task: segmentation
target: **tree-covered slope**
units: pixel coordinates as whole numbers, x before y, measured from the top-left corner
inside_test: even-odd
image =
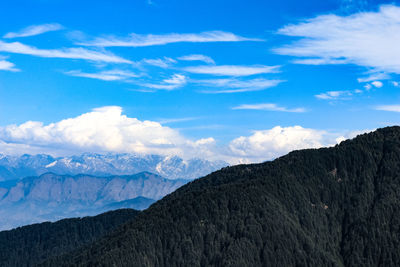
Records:
[[[111,235],[92,244],[87,249],[63,256],[50,259],[43,265],[54,266],[211,266],[400,266],[400,127],[390,127],[360,136],[332,148],[296,151],[274,161],[260,164],[238,166],[226,168],[190,183],[164,198],[139,215],[135,220],[121,227]]]
[[[53,223],[47,222],[18,228],[13,230],[0,232],[0,266],[32,266],[42,261],[47,258],[70,252],[96,240],[115,229],[117,227],[135,218],[141,212],[130,209],[122,209],[109,212],[93,217],[89,217],[70,219],[66,219]]]

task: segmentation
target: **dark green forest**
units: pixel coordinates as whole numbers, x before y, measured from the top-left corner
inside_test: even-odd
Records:
[[[70,252],[92,242],[109,233],[119,226],[135,218],[141,212],[130,209],[122,209],[120,210],[108,212],[97,216],[72,219],[66,219],[53,223],[48,222],[17,228],[13,230],[0,232],[0,266],[33,266],[50,257],[59,255]]]
[[[295,151],[273,161],[257,164],[228,167],[185,185],[139,214],[136,218],[117,228],[114,232],[83,247],[63,254],[52,253],[40,266],[237,266],[400,266],[400,127],[388,127],[343,142],[335,147]]]

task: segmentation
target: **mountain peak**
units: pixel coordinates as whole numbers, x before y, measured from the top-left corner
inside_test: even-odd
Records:
[[[53,158],[52,156],[39,154],[34,156],[26,154],[22,156],[6,156],[0,160],[0,180],[7,180],[20,179],[26,176],[37,176],[47,172],[72,175],[81,173],[99,176],[122,175],[129,175],[142,172],[146,172],[155,173],[163,177],[171,179],[194,179],[205,175],[229,164],[220,161],[216,162],[194,159],[186,161],[176,156],[169,157],[157,155],[150,155],[142,156],[135,154],[116,154],[110,153],[106,154],[88,153],[83,154],[64,157]]]

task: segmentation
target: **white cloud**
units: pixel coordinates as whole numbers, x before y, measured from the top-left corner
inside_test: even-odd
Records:
[[[72,76],[89,78],[102,80],[107,81],[114,81],[125,80],[131,78],[138,77],[138,75],[129,71],[119,70],[113,70],[103,71],[96,73],[88,73],[82,72],[79,70],[75,70],[71,71],[65,72],[65,74]]]
[[[400,86],[399,82],[395,81],[392,81],[392,85],[396,87],[399,87]]]
[[[373,81],[371,84],[377,88],[379,88],[383,87],[383,83],[380,81]]]
[[[375,110],[385,111],[396,112],[400,112],[400,105],[379,105],[381,106],[377,106],[376,105]]]
[[[304,128],[300,126],[286,127],[277,126],[269,130],[256,131],[250,136],[242,136],[233,140],[229,145],[230,151],[237,157],[242,158],[244,162],[258,162],[272,159],[285,154],[293,150],[308,148],[316,148],[335,144],[334,138],[330,137],[327,132],[313,129]]]
[[[172,64],[176,63],[176,60],[173,59],[168,57],[164,57],[163,59],[145,59],[141,60],[139,64],[141,63],[145,63],[145,64],[154,66],[162,68],[169,68]]]
[[[366,77],[356,79],[360,83],[370,82],[380,80],[387,80],[391,78],[388,74],[384,73],[373,73]]]
[[[173,90],[179,88],[183,86],[187,83],[187,77],[181,74],[173,74],[171,78],[165,79],[160,84],[150,83],[143,83],[141,84],[142,86],[154,89],[165,90]]]
[[[50,24],[34,25],[33,25],[23,29],[21,31],[17,32],[10,32],[3,36],[3,38],[9,38],[26,37],[39,35],[47,32],[56,31],[63,29],[62,25],[55,23]]]
[[[159,123],[164,124],[176,123],[190,121],[197,120],[201,118],[199,117],[185,117],[183,118],[175,118],[161,119],[160,118]]]
[[[4,60],[0,58],[0,70],[9,71],[11,71],[16,72],[20,70],[16,68],[15,69],[15,64],[11,62]]]
[[[357,134],[365,131],[342,133],[334,133],[320,130],[305,128],[299,126],[287,127],[277,126],[271,129],[255,131],[249,136],[242,136],[234,139],[227,145],[217,145],[215,139],[211,137],[194,140],[185,137],[176,129],[164,126],[156,121],[143,121],[122,114],[122,108],[117,106],[107,106],[92,110],[79,116],[48,124],[36,121],[28,121],[19,125],[11,125],[0,127],[0,150],[7,154],[42,153],[57,155],[70,155],[89,151],[100,153],[111,152],[118,153],[157,154],[170,156],[177,155],[186,159],[194,157],[213,160],[224,160],[234,164],[241,162],[259,162],[275,158],[295,149],[312,148],[334,145],[346,138],[353,137]]]
[[[29,55],[41,57],[52,58],[80,59],[98,62],[115,63],[133,63],[130,61],[115,55],[109,52],[103,52],[85,49],[86,48],[73,48],[51,49],[39,49],[35,47],[23,44],[19,42],[15,42],[9,43],[0,41],[0,51],[4,52]]]
[[[187,61],[201,61],[210,64],[215,64],[215,61],[210,57],[204,55],[198,54],[191,54],[193,55],[189,55],[183,56],[178,58],[178,60]]]
[[[291,151],[295,150],[311,148],[318,148],[328,146],[332,146],[346,139],[355,137],[356,135],[371,131],[370,130],[352,131],[348,131],[344,133],[336,133],[296,126],[286,127],[277,126],[271,129],[255,131],[249,136],[242,136],[231,141],[229,145],[229,152],[232,157],[231,162],[241,162],[245,163],[252,162],[260,162],[273,159],[286,154]]]
[[[300,40],[274,50],[278,54],[300,57],[304,57],[315,64],[337,64],[337,61],[372,68],[377,71],[400,74],[400,36],[392,33],[400,32],[400,7],[392,5],[380,6],[379,12],[361,12],[350,16],[322,15],[305,21],[300,23],[286,26],[280,29],[278,33],[289,36],[300,37]],[[302,60],[305,65],[307,61]]]
[[[316,95],[315,96],[316,98],[326,100],[344,100],[349,99],[349,98],[352,94],[351,92],[347,91],[330,91]]]
[[[258,65],[250,66],[228,65],[213,66],[207,65],[197,66],[188,67],[184,68],[184,70],[191,73],[202,74],[207,74],[219,76],[249,76],[258,74],[273,73],[277,73],[279,66],[270,66]]]
[[[81,45],[89,46],[108,47],[139,47],[159,45],[164,45],[172,43],[187,42],[197,43],[214,42],[228,42],[251,41],[262,41],[259,39],[242,37],[229,32],[217,31],[207,31],[209,32],[182,34],[182,33],[160,34],[162,35],[147,34],[145,35],[132,33],[129,38],[124,38],[111,36],[101,37],[97,38],[92,41],[78,43]]]
[[[295,108],[291,109],[284,107],[278,106],[277,104],[271,103],[264,103],[260,104],[243,104],[232,108],[232,109],[237,110],[260,110],[275,111],[286,112],[301,113],[306,112],[306,109],[304,108]]]
[[[177,131],[153,121],[142,121],[122,115],[122,108],[115,106],[98,108],[74,118],[67,119],[46,125],[41,122],[28,121],[20,125],[11,125],[0,128],[0,146],[9,150],[14,149],[14,153],[29,153],[32,151],[44,153],[64,151],[64,153],[77,153],[81,151],[114,152],[124,152],[144,154],[178,155],[185,157],[192,157],[194,153],[206,153],[203,155],[209,155],[216,140],[208,138],[193,141],[184,137]]]
[[[372,85],[371,84],[367,84],[363,87],[368,91],[372,88]]]
[[[196,83],[204,87],[212,87],[219,88],[216,90],[209,90],[209,89],[200,91],[203,93],[213,94],[228,93],[235,93],[257,91],[264,90],[271,87],[274,87],[283,82],[282,80],[271,80],[260,78],[256,79],[242,80],[235,79],[229,78],[231,79],[222,79],[200,80],[192,80],[192,82]]]
[[[354,138],[359,135],[371,132],[377,130],[375,129],[366,129],[362,130],[358,130],[348,131],[342,135],[336,138],[335,139],[336,143],[340,144],[343,141]]]
[[[291,62],[295,64],[312,65],[318,65],[335,64],[345,64],[349,63],[345,60],[338,59],[316,58],[310,58],[308,59],[300,59],[292,60]]]

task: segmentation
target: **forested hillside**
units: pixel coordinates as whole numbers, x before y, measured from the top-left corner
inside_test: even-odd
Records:
[[[93,217],[78,218],[61,220],[55,223],[46,222],[18,228],[13,230],[0,232],[0,266],[33,266],[38,263],[49,257],[55,256],[75,250],[102,237],[106,234],[111,232],[117,227],[135,218],[141,212],[131,209],[123,209],[109,212]]]
[[[332,148],[296,151],[274,161],[260,164],[229,167],[186,185],[155,204],[138,216],[136,220],[119,228],[113,235],[92,244],[89,249],[46,261],[45,266],[69,265],[92,266],[300,266],[400,266],[400,127],[379,129],[372,133],[363,135]]]

